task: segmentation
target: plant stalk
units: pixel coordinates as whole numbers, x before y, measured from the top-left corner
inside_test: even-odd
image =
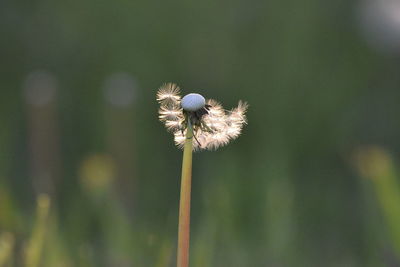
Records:
[[[181,186],[180,198],[179,217],[178,238],[177,261],[177,267],[189,267],[189,251],[190,229],[190,214],[191,192],[192,165],[193,137],[193,129],[189,118],[187,129],[185,142],[184,147],[182,167]]]

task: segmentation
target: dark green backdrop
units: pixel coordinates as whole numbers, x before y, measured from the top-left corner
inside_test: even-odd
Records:
[[[35,198],[42,192],[50,194],[51,205],[40,266],[174,266],[177,228],[181,151],[174,147],[172,137],[157,119],[156,90],[165,82],[175,82],[181,86],[183,93],[197,92],[220,101],[228,109],[234,107],[239,99],[249,101],[248,124],[240,137],[229,145],[214,152],[199,152],[194,155],[192,217],[191,266],[394,266],[399,263],[400,237],[389,223],[400,216],[400,204],[389,206],[378,199],[392,193],[373,189],[377,186],[361,169],[383,158],[395,166],[399,164],[400,138],[399,108],[400,82],[398,54],[371,46],[361,28],[358,8],[362,2],[309,0],[301,1],[125,1],[16,1],[0,2],[0,154],[0,233],[11,233],[15,240],[10,266],[22,266],[24,250],[35,228]],[[357,165],[357,154],[374,154],[366,148],[373,144],[385,155]],[[399,179],[393,169],[395,187]]]

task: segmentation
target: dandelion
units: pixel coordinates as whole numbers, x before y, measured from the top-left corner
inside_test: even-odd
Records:
[[[233,139],[237,138],[240,134],[244,124],[246,124],[246,118],[245,113],[248,107],[247,103],[240,101],[237,107],[229,111],[224,110],[222,106],[216,101],[212,99],[205,100],[205,98],[199,94],[193,93],[187,95],[182,98],[179,94],[180,90],[178,86],[171,83],[169,83],[162,86],[159,90],[157,96],[157,100],[160,104],[159,114],[159,118],[165,125],[168,130],[173,133],[175,142],[178,147],[183,148],[185,143],[187,133],[190,125],[193,130],[193,146],[194,150],[214,150],[229,143]]]
[[[165,125],[168,130],[173,133],[176,146],[184,149],[183,156],[180,200],[179,215],[178,238],[177,267],[189,267],[190,216],[191,186],[192,150],[214,150],[222,146],[226,145],[232,140],[238,137],[246,121],[245,113],[248,107],[247,103],[240,101],[237,107],[229,111],[225,110],[217,101],[210,99],[206,100],[201,94],[193,93],[181,97],[179,87],[172,83],[167,83],[160,88],[157,94],[157,100],[160,104],[159,114],[159,118]]]

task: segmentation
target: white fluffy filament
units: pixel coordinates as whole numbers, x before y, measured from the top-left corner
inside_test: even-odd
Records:
[[[214,150],[229,143],[232,140],[239,136],[244,125],[247,123],[245,113],[248,107],[247,103],[240,101],[237,107],[229,111],[224,110],[222,106],[215,100],[210,99],[206,101],[207,106],[207,114],[203,115],[200,120],[200,125],[195,125],[194,130],[195,138],[193,138],[193,149],[198,150],[205,149]],[[185,142],[186,127],[184,111],[181,106],[181,99],[179,87],[174,84],[169,83],[163,85],[159,90],[157,94],[157,100],[160,104],[159,115],[159,119],[165,124],[166,128],[174,134],[174,140],[177,146],[182,148]]]

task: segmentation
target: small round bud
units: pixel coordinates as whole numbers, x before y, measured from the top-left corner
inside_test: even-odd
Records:
[[[196,93],[192,93],[183,97],[181,101],[181,105],[184,110],[189,111],[196,111],[204,107],[205,105],[205,98],[201,95]]]

